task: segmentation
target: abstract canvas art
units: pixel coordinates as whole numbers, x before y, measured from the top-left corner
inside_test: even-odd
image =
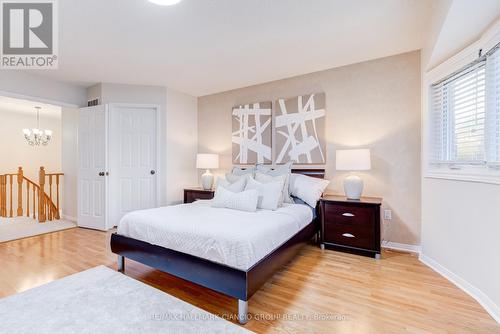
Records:
[[[232,141],[233,163],[240,164],[270,163],[272,158],[271,143],[272,129],[271,131],[272,109],[272,102],[262,102],[233,107],[232,114]]]
[[[324,164],[326,160],[325,125],[326,104],[325,99],[325,93],[306,95],[288,99],[279,99],[276,103],[275,117],[274,122],[275,132],[275,148],[276,150],[275,163],[279,164],[291,161],[301,164]]]

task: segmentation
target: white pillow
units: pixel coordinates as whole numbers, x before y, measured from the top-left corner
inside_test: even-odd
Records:
[[[273,210],[277,210],[279,206],[282,195],[283,185],[283,181],[272,182],[268,183],[263,183],[259,182],[252,178],[249,178],[245,187],[245,191],[250,190],[258,190],[258,202],[257,207],[262,209]]]
[[[277,166],[273,169],[272,167],[260,164],[256,166],[256,173],[258,172],[264,174],[275,177],[282,175],[286,175],[285,186],[287,190],[289,187],[289,181],[291,173],[291,169],[294,162],[289,162],[283,165]],[[294,203],[293,200],[290,196],[290,191],[286,190],[283,193],[283,202],[288,203]]]
[[[216,193],[220,187],[222,187],[232,192],[240,192],[244,190],[247,180],[246,182],[246,177],[243,177],[239,179],[234,182],[229,182],[231,181],[220,177],[217,180]]]
[[[248,190],[236,193],[228,190],[223,187],[219,187],[216,192],[211,205],[213,207],[222,208],[226,208],[244,211],[253,212],[257,211],[257,205],[259,197],[258,191],[255,189]]]
[[[243,178],[245,179],[252,176],[251,174],[245,174],[239,175],[230,173],[226,173],[225,176],[227,181],[231,182],[229,183],[234,183],[239,180]]]
[[[280,208],[283,204],[284,200],[285,197],[289,196],[288,176],[286,175],[273,176],[265,174],[258,172],[256,172],[255,179],[257,182],[264,183],[278,182],[282,182],[283,186],[282,193],[280,197],[279,204]]]
[[[330,181],[322,179],[316,178],[311,177],[300,174],[292,174],[290,181],[290,191],[292,195],[301,199],[305,202],[312,207],[316,207],[317,202],[321,197],[324,191],[330,182]]]

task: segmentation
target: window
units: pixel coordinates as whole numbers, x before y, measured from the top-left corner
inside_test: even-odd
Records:
[[[475,166],[493,167],[500,166],[500,53],[497,46],[478,60],[459,71],[431,86],[431,151],[430,164],[435,165],[447,165],[454,168],[459,168],[467,166]]]
[[[487,163],[491,166],[500,166],[500,51],[498,48],[487,57],[486,68],[486,96],[487,100],[486,107],[487,112],[485,121],[486,125],[486,136],[485,140],[486,152],[486,157]]]

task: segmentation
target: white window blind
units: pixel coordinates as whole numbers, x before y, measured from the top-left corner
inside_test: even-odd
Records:
[[[497,47],[487,56],[486,69],[486,95],[487,99],[486,110],[487,110],[485,122],[486,122],[486,138],[486,159],[488,164],[492,166],[500,166],[500,52]]]
[[[447,78],[431,86],[431,154],[430,161],[434,164],[473,165],[500,165],[500,52],[494,49],[478,60]]]

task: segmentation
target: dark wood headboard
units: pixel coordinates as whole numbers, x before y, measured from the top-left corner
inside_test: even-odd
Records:
[[[296,169],[292,168],[291,172],[296,174],[300,174],[312,177],[324,179],[325,175],[325,169],[300,169],[302,168]]]
[[[312,177],[319,178],[323,179],[325,176],[325,170],[323,169],[292,169],[292,173],[301,174]]]

